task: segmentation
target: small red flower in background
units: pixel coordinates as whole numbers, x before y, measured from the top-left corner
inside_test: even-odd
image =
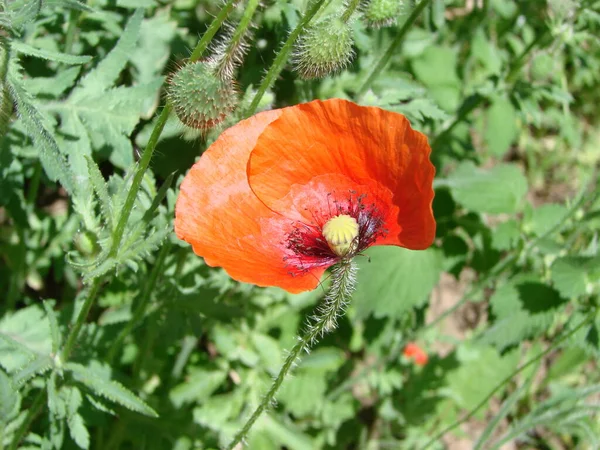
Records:
[[[435,226],[432,210],[434,168],[429,159],[430,148],[424,135],[412,129],[407,119],[402,115],[373,107],[362,107],[346,100],[333,99],[313,102],[260,113],[226,130],[201,157],[184,179],[176,206],[175,230],[178,237],[191,244],[196,254],[203,257],[208,265],[223,267],[233,279],[262,286],[278,286],[290,292],[301,292],[315,288],[326,268],[342,260],[351,258],[371,245],[394,245],[416,250],[428,248],[434,240]]]
[[[428,356],[426,352],[420,347],[415,343],[408,343],[404,349],[403,354],[407,359],[412,359],[416,365],[420,366],[424,366],[428,361]]]

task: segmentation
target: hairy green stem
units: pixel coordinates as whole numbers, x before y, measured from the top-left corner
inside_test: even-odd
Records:
[[[107,360],[110,364],[115,356],[123,341],[141,321],[146,311],[147,305],[155,289],[160,274],[162,273],[165,260],[171,248],[170,241],[167,241],[162,247],[152,267],[148,280],[140,293],[137,305],[132,317],[121,330],[118,335],[112,343],[107,356]]]
[[[334,329],[337,324],[337,319],[342,315],[355,287],[357,267],[353,261],[344,261],[333,267],[331,278],[332,280],[331,286],[321,305],[314,316],[309,319],[306,332],[299,338],[296,344],[289,353],[280,371],[266,395],[250,417],[225,449],[231,450],[242,441],[265,409],[269,406],[292,366],[296,363],[301,352],[309,349],[318,338]]]
[[[44,402],[46,389],[41,389],[36,396],[31,406],[27,410],[26,417],[25,419],[17,430],[14,435],[11,443],[8,448],[11,450],[16,450],[18,447],[20,442],[26,435],[31,425],[37,416],[41,411]]]
[[[80,331],[84,324],[99,290],[101,282],[101,278],[94,279],[82,306],[78,314],[74,324],[70,331],[60,355],[61,362],[66,362],[69,358],[72,352],[74,346],[79,336]]]
[[[9,123],[13,108],[13,102],[6,82],[10,59],[10,41],[4,37],[0,37],[0,144],[8,131]]]
[[[190,62],[194,62],[200,59],[210,43],[212,39],[235,6],[239,0],[229,0],[222,8],[202,37],[193,51],[189,58]]]
[[[78,22],[80,17],[81,11],[79,10],[72,9],[69,13],[68,25],[66,33],[64,48],[64,53],[71,54],[73,45],[74,44],[78,26]]]
[[[554,339],[552,343],[547,349],[530,359],[519,367],[497,385],[473,408],[464,416],[442,430],[426,443],[422,450],[425,450],[435,443],[439,442],[442,437],[447,433],[460,425],[474,416],[480,408],[488,404],[489,400],[503,387],[522,371],[544,357],[572,336],[578,331],[586,325],[591,323],[598,312],[594,309],[589,313],[587,317],[583,320],[575,327],[558,339]]]
[[[358,91],[357,96],[359,98],[364,95],[371,86],[374,81],[380,74],[389,62],[396,51],[398,46],[403,42],[404,37],[424,9],[432,0],[422,0],[413,10],[411,14],[404,23],[402,27],[384,54],[375,66],[367,78]]]
[[[316,0],[309,8],[296,27],[290,34],[282,47],[276,56],[274,61],[269,70],[263,79],[252,101],[245,114],[248,117],[254,114],[262,98],[266,92],[272,85],[285,66],[289,55],[296,40],[304,29],[325,3],[328,0]]]
[[[360,4],[360,0],[350,0],[349,4],[344,12],[341,17],[342,21],[347,22],[351,17],[359,5]]]
[[[260,0],[249,0],[244,10],[243,15],[235,30],[223,50],[219,50],[217,57],[219,60],[217,64],[217,73],[221,79],[228,80],[233,77],[234,72],[238,65],[242,62],[242,58],[246,48],[245,39],[252,21],[255,12],[260,3]]]

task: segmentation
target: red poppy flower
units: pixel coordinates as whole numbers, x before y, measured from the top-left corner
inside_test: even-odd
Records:
[[[206,151],[184,179],[176,206],[175,230],[178,237],[190,243],[196,254],[203,257],[208,265],[223,267],[233,279],[263,286],[278,286],[290,292],[299,292],[315,288],[326,268],[341,260],[350,258],[372,245],[394,245],[416,250],[430,247],[435,235],[435,223],[432,213],[434,167],[429,160],[430,148],[424,135],[412,129],[407,119],[402,115],[373,107],[363,107],[343,99],[312,102],[282,109],[262,112],[226,130]]]
[[[403,355],[407,358],[414,360],[415,364],[419,366],[424,366],[428,361],[428,356],[426,352],[420,347],[415,343],[408,343],[404,349]]]

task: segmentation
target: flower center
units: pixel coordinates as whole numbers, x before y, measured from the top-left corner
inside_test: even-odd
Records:
[[[355,218],[346,214],[342,214],[328,220],[322,228],[322,234],[330,248],[336,255],[343,257],[354,251],[358,247],[359,225]]]

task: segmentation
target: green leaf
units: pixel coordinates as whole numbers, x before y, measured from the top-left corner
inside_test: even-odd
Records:
[[[39,157],[46,173],[52,181],[59,181],[64,188],[69,192],[73,192],[73,176],[66,162],[65,156],[61,153],[51,131],[51,127],[49,123],[51,119],[40,112],[35,105],[30,95],[24,88],[22,84],[22,78],[19,72],[19,68],[12,63],[9,68],[8,77],[9,89],[17,107],[18,114],[29,135],[39,149]]]
[[[130,18],[116,45],[110,52],[98,65],[95,69],[89,72],[81,81],[81,85],[73,94],[75,97],[96,95],[110,88],[114,83],[125,66],[131,55],[135,50],[137,41],[139,36],[141,23],[143,18],[143,10],[138,9]]]
[[[104,92],[91,94],[87,90],[74,92],[67,101],[51,105],[48,109],[73,122],[79,122],[78,128],[85,131],[83,138],[89,142],[91,147],[98,149],[108,147],[111,151],[110,161],[118,167],[126,169],[134,165],[133,150],[129,137],[138,123],[143,112],[142,109],[148,98],[156,95],[163,82],[163,78],[159,77],[147,84],[131,87],[122,87],[110,89]]]
[[[86,158],[88,171],[91,183],[92,186],[96,195],[99,200],[101,210],[104,221],[108,226],[111,231],[114,228],[113,223],[114,219],[111,204],[111,199],[109,195],[107,185],[97,164],[91,157],[87,156]]]
[[[158,417],[158,415],[154,410],[138,397],[119,383],[113,380],[106,379],[103,375],[96,372],[79,364],[73,363],[66,363],[65,370],[70,371],[73,375],[75,380],[82,383],[90,389],[96,394],[121,405],[129,409],[151,417]]]
[[[20,387],[29,380],[50,370],[53,366],[53,361],[51,357],[47,356],[36,356],[35,358],[16,371],[13,376],[13,381],[16,386]]]
[[[520,208],[524,197],[527,191],[527,181],[521,171],[516,165],[508,164],[499,164],[488,170],[479,168],[472,162],[467,161],[460,164],[445,182],[450,189],[454,198],[468,209],[476,212],[497,214],[504,213],[512,214],[517,212]]]
[[[35,305],[18,310],[12,314],[6,314],[0,321],[0,364],[10,373],[26,365],[39,356],[49,356],[51,352],[51,343],[49,323],[42,308]]]
[[[33,56],[56,62],[68,64],[84,64],[92,60],[92,56],[81,56],[71,55],[59,52],[56,52],[45,49],[41,49],[33,47],[25,43],[18,41],[12,41],[11,48],[18,52],[29,56]]]
[[[61,336],[57,319],[53,306],[48,300],[44,300],[43,304],[49,323],[50,332],[52,345],[52,353],[56,354],[61,345]]]
[[[25,90],[34,95],[38,95],[42,94],[56,98],[58,97],[74,84],[81,70],[81,67],[72,67],[59,71],[52,77],[39,77],[29,78],[22,80]]]
[[[19,394],[13,385],[10,378],[1,368],[0,371],[0,427],[12,420],[16,415],[19,409],[20,403],[20,396]]]
[[[178,385],[169,393],[169,398],[176,408],[181,408],[185,403],[200,402],[207,398],[218,389],[219,386],[224,382],[227,377],[227,373],[223,371],[211,371],[199,369],[194,369],[186,378],[185,382]]]
[[[484,134],[484,140],[491,155],[498,157],[502,157],[507,152],[514,141],[517,137],[518,132],[516,110],[508,99],[501,97],[494,99],[491,106],[486,112],[486,126]]]
[[[564,205],[548,203],[540,206],[530,211],[526,210],[526,218],[524,221],[524,230],[537,236],[541,236],[545,234],[561,221],[567,212],[567,208]]]
[[[457,50],[449,47],[439,46],[429,46],[418,59],[413,61],[413,69],[417,78],[423,82],[429,89],[429,93],[438,104],[446,111],[453,111],[459,106],[460,98],[460,88],[461,82],[456,71],[458,54]]]
[[[68,418],[67,423],[69,430],[70,435],[75,442],[80,448],[84,449],[88,449],[90,445],[90,436],[88,431],[83,420],[82,416],[78,414],[74,414]]]
[[[473,346],[465,344],[457,351],[457,357],[461,362],[459,368],[449,373],[446,378],[447,382],[447,388],[453,400],[462,408],[469,410],[473,408],[495,387],[516,368],[519,358],[519,351],[513,351],[502,356],[492,347]]]
[[[600,277],[600,255],[595,257],[577,256],[568,256],[559,258],[555,260],[551,268],[551,277],[554,285],[564,298],[569,298],[581,296],[592,291],[592,283],[595,278],[596,282]]]
[[[415,306],[423,305],[439,279],[442,265],[442,258],[439,250],[431,249],[420,251],[412,251],[397,247],[383,246],[371,248],[366,252],[370,259],[360,257],[359,266],[357,289],[353,297],[353,303],[356,307],[358,316],[365,317],[372,314],[376,317],[398,317]]]
[[[556,313],[563,310],[566,304],[566,300],[560,296],[557,292],[549,286],[536,281],[525,280],[502,286],[493,294],[490,300],[490,304],[495,320],[493,324],[481,337],[481,342],[494,345],[500,350],[519,343],[523,340],[537,336],[545,333],[554,320]]]

